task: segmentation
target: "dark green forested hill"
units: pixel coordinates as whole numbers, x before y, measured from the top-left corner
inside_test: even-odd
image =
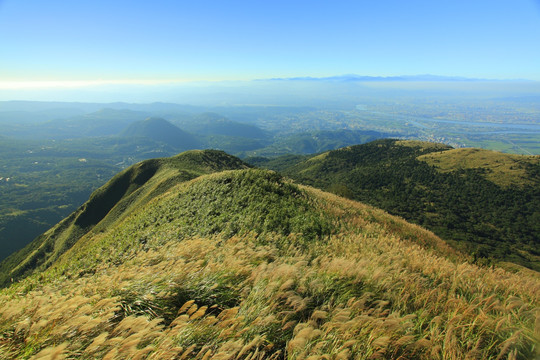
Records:
[[[273,160],[255,159],[254,164],[277,170],[298,181],[376,206],[430,229],[456,247],[472,254],[477,261],[484,262],[494,259],[515,263],[540,271],[540,157],[511,155],[476,149],[453,149],[444,145],[421,142],[392,140],[388,139],[328,152],[315,156],[278,158]]]

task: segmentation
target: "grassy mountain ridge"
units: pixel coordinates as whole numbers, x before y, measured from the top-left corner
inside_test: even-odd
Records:
[[[187,181],[203,174],[228,169],[239,169],[247,166],[238,159],[219,151],[208,150],[204,151],[192,150],[171,158],[155,159],[143,161],[123,171],[114,177],[106,184],[94,192],[88,201],[68,217],[40,236],[20,251],[6,258],[0,265],[0,283],[6,285],[12,278],[16,279],[38,269],[42,269],[47,267],[72,246],[84,235],[90,232],[99,232],[128,216],[131,209],[135,208],[180,182]]]
[[[536,325],[540,295],[540,281],[524,273],[512,274],[498,268],[483,268],[470,264],[432,233],[372,207],[291,182],[275,172],[255,169],[242,169],[207,174],[175,184],[126,211],[130,215],[110,223],[99,232],[89,232],[46,269],[36,273],[0,292],[0,358],[35,358],[163,358],[228,359],[377,358],[456,359],[468,357],[529,359],[538,355]],[[202,166],[207,171],[224,167],[212,158],[227,163],[234,160],[222,153],[194,152],[184,162],[185,167],[200,171],[198,158],[213,160]],[[129,173],[131,181],[143,182],[147,172],[134,169]],[[169,161],[183,161],[181,157]]]
[[[515,263],[540,271],[540,254],[538,250],[540,235],[540,157],[503,154],[485,150],[455,149],[445,145],[425,142],[385,139],[328,152],[316,156],[279,158],[267,161],[258,158],[254,164],[280,171],[287,176],[301,182],[376,206],[428,228],[456,247],[475,256],[477,260],[483,262],[493,260]]]

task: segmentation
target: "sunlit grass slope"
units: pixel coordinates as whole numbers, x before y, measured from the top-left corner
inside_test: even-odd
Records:
[[[511,186],[536,186],[540,185],[537,178],[531,177],[527,170],[534,167],[539,167],[540,163],[540,156],[530,156],[507,154],[489,150],[473,148],[462,148],[439,152],[431,153],[418,157],[419,160],[424,161],[443,172],[458,171],[468,169],[484,169],[486,178],[490,181],[498,185],[506,187]]]
[[[223,152],[208,150],[202,151],[194,150],[169,158],[146,160],[134,165],[112,178],[109,182],[93,193],[89,200],[68,217],[36,239],[23,249],[4,260],[0,266],[0,285],[4,285],[36,270],[41,270],[47,267],[87,233],[96,234],[105,230],[121,220],[132,211],[178,183],[192,179],[201,175],[223,170],[248,168],[245,164],[238,159]]]
[[[498,268],[483,268],[470,264],[430,232],[374,208],[293,183],[272,172],[249,169],[205,175],[169,188],[151,200],[133,207],[126,216],[84,236],[45,271],[34,274],[0,292],[0,358],[73,359],[343,359],[532,359],[538,355],[540,280],[522,273],[512,274]]]

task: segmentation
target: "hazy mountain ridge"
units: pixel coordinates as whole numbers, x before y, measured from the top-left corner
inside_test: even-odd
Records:
[[[221,152],[195,151],[174,158],[146,161],[124,171],[97,192],[74,216],[81,226],[100,223],[36,273],[0,292],[0,321],[1,357],[12,358],[63,356],[75,358],[117,358],[158,357],[265,359],[314,357],[395,358],[461,358],[470,353],[489,360],[509,354],[521,360],[537,356],[534,309],[540,305],[538,278],[472,265],[432,233],[372,207],[293,183],[274,172],[252,169],[221,171],[225,168],[246,168],[245,164]],[[89,212],[94,205],[102,211]]]
[[[274,157],[293,154],[309,154],[318,153],[347,146],[365,143],[390,136],[390,134],[373,131],[351,130],[320,130],[318,131],[311,131],[293,134],[286,136],[280,136],[271,144],[262,148],[248,150],[241,153],[242,155],[250,157]]]
[[[485,79],[461,77],[459,76],[446,76],[426,74],[420,75],[385,76],[365,76],[354,74],[348,74],[344,75],[340,75],[325,77],[303,77],[281,78],[276,78],[268,79],[266,80],[279,81],[331,81],[354,82],[474,82],[497,81],[509,81],[507,80]]]
[[[147,119],[133,123],[122,132],[119,136],[131,138],[147,138],[165,143],[171,146],[180,152],[191,149],[196,149],[201,147],[201,142],[192,135],[182,130],[168,121],[162,118],[152,117],[147,118]]]
[[[240,137],[256,139],[264,139],[270,136],[269,132],[264,131],[256,126],[231,120],[227,117],[216,113],[207,112],[196,115],[189,121],[178,121],[179,126],[193,133],[203,135],[219,135]]]

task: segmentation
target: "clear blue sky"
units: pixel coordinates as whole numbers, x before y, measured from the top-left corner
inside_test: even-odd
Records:
[[[291,0],[210,1],[206,0],[176,1],[103,0],[83,1],[35,0],[0,0],[0,81],[145,80],[214,80],[352,74],[379,76],[430,74],[502,79],[521,78],[540,80],[540,0],[443,0],[297,1]]]

